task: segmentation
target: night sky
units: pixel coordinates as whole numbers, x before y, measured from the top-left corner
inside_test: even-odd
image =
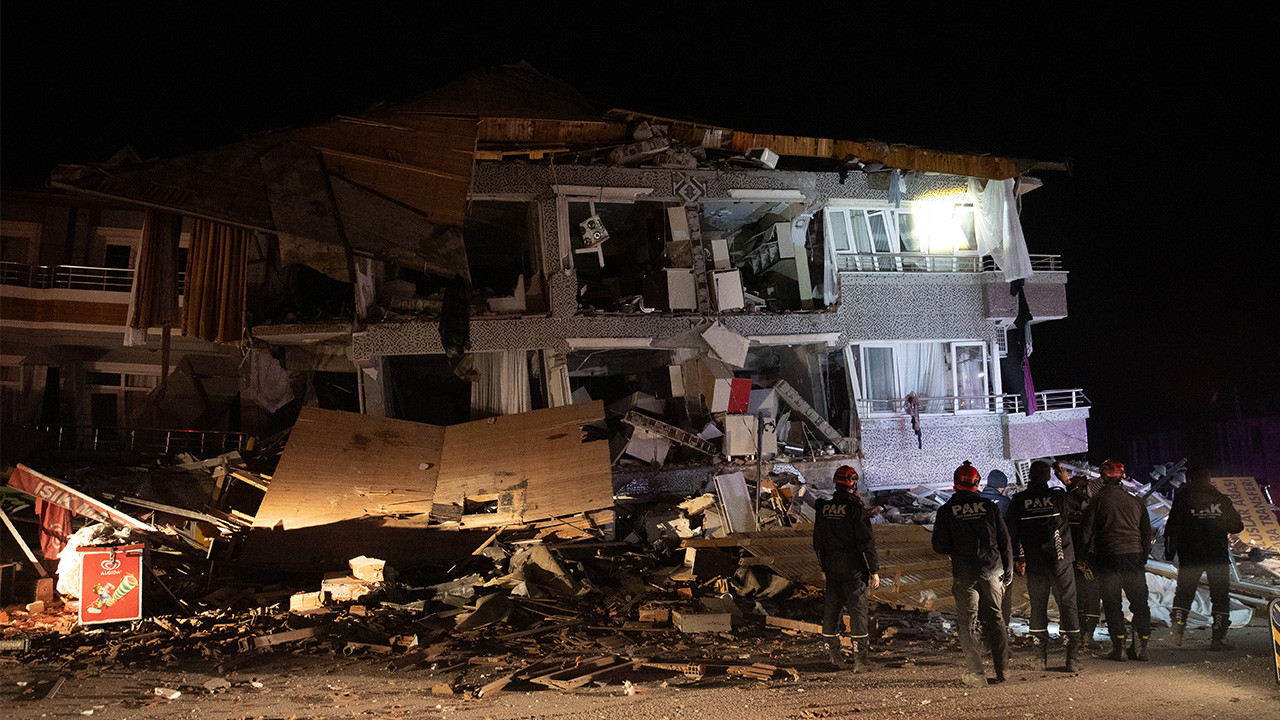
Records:
[[[1032,366],[1039,389],[1083,387],[1092,400],[1091,460],[1124,455],[1129,435],[1162,428],[1199,429],[1211,419],[1280,413],[1280,384],[1272,367],[1280,351],[1275,312],[1277,257],[1270,181],[1274,156],[1269,99],[1276,94],[1275,59],[1247,20],[1217,21],[1203,12],[1126,20],[1101,14],[993,22],[964,13],[949,16],[802,13],[793,3],[753,15],[728,4],[714,15],[652,5],[618,5],[631,15],[603,21],[604,4],[580,12],[556,5],[556,17],[451,11],[319,11],[313,3],[293,15],[217,4],[215,9],[112,13],[113,8],[17,7],[10,1],[0,11],[0,173],[8,188],[40,187],[55,163],[100,161],[128,143],[144,158],[177,154],[235,141],[246,133],[314,122],[384,101],[405,100],[480,67],[524,60],[606,104],[759,132],[898,142],[941,149],[1072,161],[1072,173],[1044,173],[1045,186],[1025,197],[1023,220],[1031,253],[1060,253],[1069,271],[1069,319],[1036,325]]]

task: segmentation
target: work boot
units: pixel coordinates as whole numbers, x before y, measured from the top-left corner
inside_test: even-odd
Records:
[[[1080,617],[1080,641],[1085,647],[1089,647],[1093,645],[1094,633],[1099,619],[1095,616],[1086,616]]]
[[[1185,635],[1187,616],[1187,610],[1174,607],[1171,613],[1172,637],[1174,646],[1181,647]]]
[[[1080,645],[1080,639],[1072,634],[1068,634],[1066,642],[1066,664],[1065,668],[1067,672],[1078,672],[1080,668],[1078,653]]]
[[[825,638],[828,661],[832,667],[838,670],[844,669],[845,665],[840,646],[840,640],[838,636]]]
[[[1040,659],[1043,669],[1048,669],[1048,664],[1049,638],[1047,630],[1043,631],[1031,631],[1030,635],[1033,644],[1034,650]]]
[[[1122,635],[1111,635],[1112,650],[1108,655],[1108,659],[1115,661],[1123,661],[1126,659],[1125,654],[1125,647],[1124,643],[1125,637]]]
[[[1129,659],[1137,661],[1148,661],[1146,651],[1148,640],[1148,636],[1135,634],[1133,642],[1127,650],[1127,655]]]
[[[851,662],[852,668],[852,672],[857,673],[868,671],[867,640],[852,640],[852,658]]]
[[[1224,651],[1234,649],[1234,646],[1226,642],[1225,638],[1229,627],[1229,615],[1225,613],[1213,613],[1212,636],[1210,650],[1215,651]]]

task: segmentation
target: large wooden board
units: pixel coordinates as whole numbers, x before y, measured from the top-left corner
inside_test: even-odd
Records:
[[[370,516],[429,513],[438,478],[445,427],[305,406],[292,431],[270,486],[254,520],[254,526],[290,530]]]
[[[447,427],[435,503],[463,505],[465,498],[507,494],[507,498],[499,500],[500,517],[463,516],[463,525],[472,527],[564,516],[613,506],[610,459],[607,441],[583,442],[583,426],[604,419],[603,402],[596,401],[589,404],[571,405],[485,419]]]
[[[610,461],[607,441],[584,442],[583,426],[604,419],[603,404],[598,401],[481,420],[448,427],[314,408],[304,408],[292,432],[253,526],[289,530],[369,517],[429,515],[434,504],[464,506],[466,498],[498,497],[500,512],[462,516],[462,527],[482,527],[567,516],[613,507]]]

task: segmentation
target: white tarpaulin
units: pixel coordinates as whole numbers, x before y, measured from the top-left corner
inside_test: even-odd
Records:
[[[980,189],[978,179],[969,178],[969,192],[974,198],[978,256],[991,255],[1004,274],[1007,281],[1030,277],[1033,273],[1017,207],[1015,193],[1016,179],[1000,181],[988,180],[984,189]]]

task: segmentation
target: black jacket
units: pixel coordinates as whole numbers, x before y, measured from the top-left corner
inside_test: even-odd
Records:
[[[1091,500],[1085,511],[1082,530],[1085,547],[1089,556],[1100,557],[1134,554],[1146,555],[1150,549],[1153,535],[1147,510],[1143,503],[1119,484],[1105,484]]]
[[[1067,514],[1072,536],[1073,547],[1079,560],[1084,561],[1088,555],[1084,540],[1083,525],[1084,514],[1092,498],[1087,482],[1066,492]]]
[[[1229,562],[1227,535],[1243,531],[1243,523],[1230,498],[1208,483],[1185,484],[1176,491],[1165,531],[1165,558],[1171,561],[1177,556],[1183,564],[1217,564]]]
[[[962,582],[985,579],[1012,573],[1013,558],[1009,534],[1001,513],[993,502],[969,491],[957,491],[937,512],[931,543],[937,553],[951,555],[953,578]]]
[[[858,572],[878,573],[878,562],[875,541],[867,511],[858,495],[838,490],[831,500],[818,500],[815,506],[815,523],[813,535],[813,545],[824,573],[847,574]]]
[[[1007,524],[1015,557],[1024,558],[1030,572],[1054,574],[1067,568],[1074,562],[1075,557],[1067,513],[1067,498],[1064,490],[1050,487],[1045,483],[1033,483],[1025,490],[1013,496],[1007,515]]]

